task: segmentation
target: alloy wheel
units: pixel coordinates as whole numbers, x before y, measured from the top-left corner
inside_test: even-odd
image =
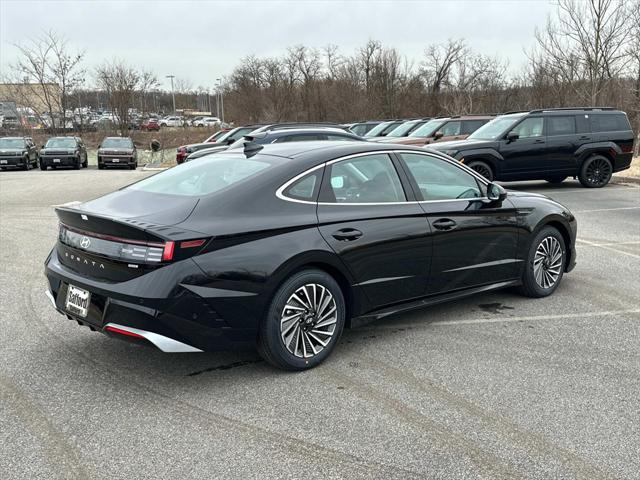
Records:
[[[564,253],[558,239],[552,236],[546,236],[540,243],[537,248],[534,256],[533,267],[534,277],[537,284],[541,287],[545,289],[553,287],[559,279],[564,261]]]
[[[605,184],[608,180],[611,174],[611,167],[610,163],[606,160],[602,158],[594,158],[586,167],[586,178],[589,183],[595,186],[599,186]]]
[[[492,170],[483,164],[475,164],[470,167],[470,168],[487,179],[491,180],[493,176]]]
[[[289,297],[282,311],[280,331],[282,340],[288,351],[297,357],[304,358],[309,358],[320,353],[329,343],[336,329],[337,317],[338,313],[335,299],[327,288],[319,284],[311,283],[300,287]]]

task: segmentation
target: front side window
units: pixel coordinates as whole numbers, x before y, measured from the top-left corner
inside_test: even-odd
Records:
[[[469,139],[491,140],[495,140],[509,131],[513,125],[519,121],[522,115],[505,115],[496,118],[490,121],[479,128],[469,136]]]
[[[406,198],[402,185],[391,159],[387,154],[372,154],[341,161],[329,166],[329,183],[326,189],[327,193],[326,201],[333,203],[379,203],[404,202]]]
[[[519,138],[526,138],[541,137],[543,133],[544,119],[541,117],[534,117],[526,119],[513,128],[511,132],[517,133]]]
[[[565,135],[576,134],[576,121],[575,116],[550,116],[547,120],[548,135],[551,136]]]
[[[435,119],[427,122],[421,126],[411,132],[409,136],[412,137],[430,137],[443,125],[444,121],[440,119]]]
[[[483,194],[475,178],[463,169],[441,159],[422,154],[402,153],[401,156],[418,186],[423,199],[427,201],[440,200],[448,200],[474,198],[481,198]]]
[[[461,122],[460,121],[457,121],[453,122],[448,122],[443,126],[442,126],[440,130],[443,134],[443,136],[452,136],[459,135],[460,133]]]

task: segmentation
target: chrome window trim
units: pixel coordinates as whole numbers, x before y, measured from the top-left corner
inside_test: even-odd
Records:
[[[304,204],[330,206],[371,206],[413,204],[423,204],[468,201],[479,201],[490,200],[486,197],[479,197],[471,199],[421,200],[423,201],[417,201],[361,203],[340,203],[324,202],[301,200],[288,197],[283,193],[286,189],[298,180],[307,175],[317,170],[341,161],[363,156],[382,154],[390,155],[392,153],[396,154],[409,153],[425,156],[447,162],[459,168],[473,177],[486,187],[490,184],[486,179],[461,163],[442,156],[438,152],[432,151],[424,152],[412,150],[399,149],[397,150],[379,150],[352,154],[325,162],[309,169],[294,177],[277,189],[276,193],[276,197],[285,201]]]

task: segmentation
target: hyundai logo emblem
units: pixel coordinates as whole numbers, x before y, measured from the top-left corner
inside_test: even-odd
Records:
[[[83,236],[81,240],[80,245],[83,249],[86,249],[90,247],[91,242],[89,238],[85,236]]]

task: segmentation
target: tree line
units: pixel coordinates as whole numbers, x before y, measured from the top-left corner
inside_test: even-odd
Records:
[[[536,46],[525,53],[527,66],[517,74],[510,71],[508,63],[498,57],[479,53],[464,39],[451,39],[444,43],[426,45],[421,58],[409,59],[397,49],[372,39],[350,54],[344,54],[333,44],[318,49],[296,44],[278,57],[248,56],[242,59],[222,84],[226,116],[236,123],[290,121],[331,121],[344,122],[375,118],[400,118],[500,112],[567,106],[613,106],[628,112],[636,130],[640,132],[640,0],[558,0],[554,14],[535,32]],[[71,52],[65,40],[52,31],[26,45],[17,45],[21,57],[12,67],[12,81],[41,85],[52,83],[59,84],[61,95],[40,94],[50,116],[77,106],[105,106],[117,114],[122,127],[126,126],[130,108],[143,112],[171,112],[173,108],[171,92],[162,91],[157,77],[154,73],[119,60],[106,62],[89,72],[83,65],[85,52]],[[176,109],[212,109],[210,92],[201,87],[194,88],[187,79],[175,79]],[[88,77],[94,80],[92,85],[85,84]]]

